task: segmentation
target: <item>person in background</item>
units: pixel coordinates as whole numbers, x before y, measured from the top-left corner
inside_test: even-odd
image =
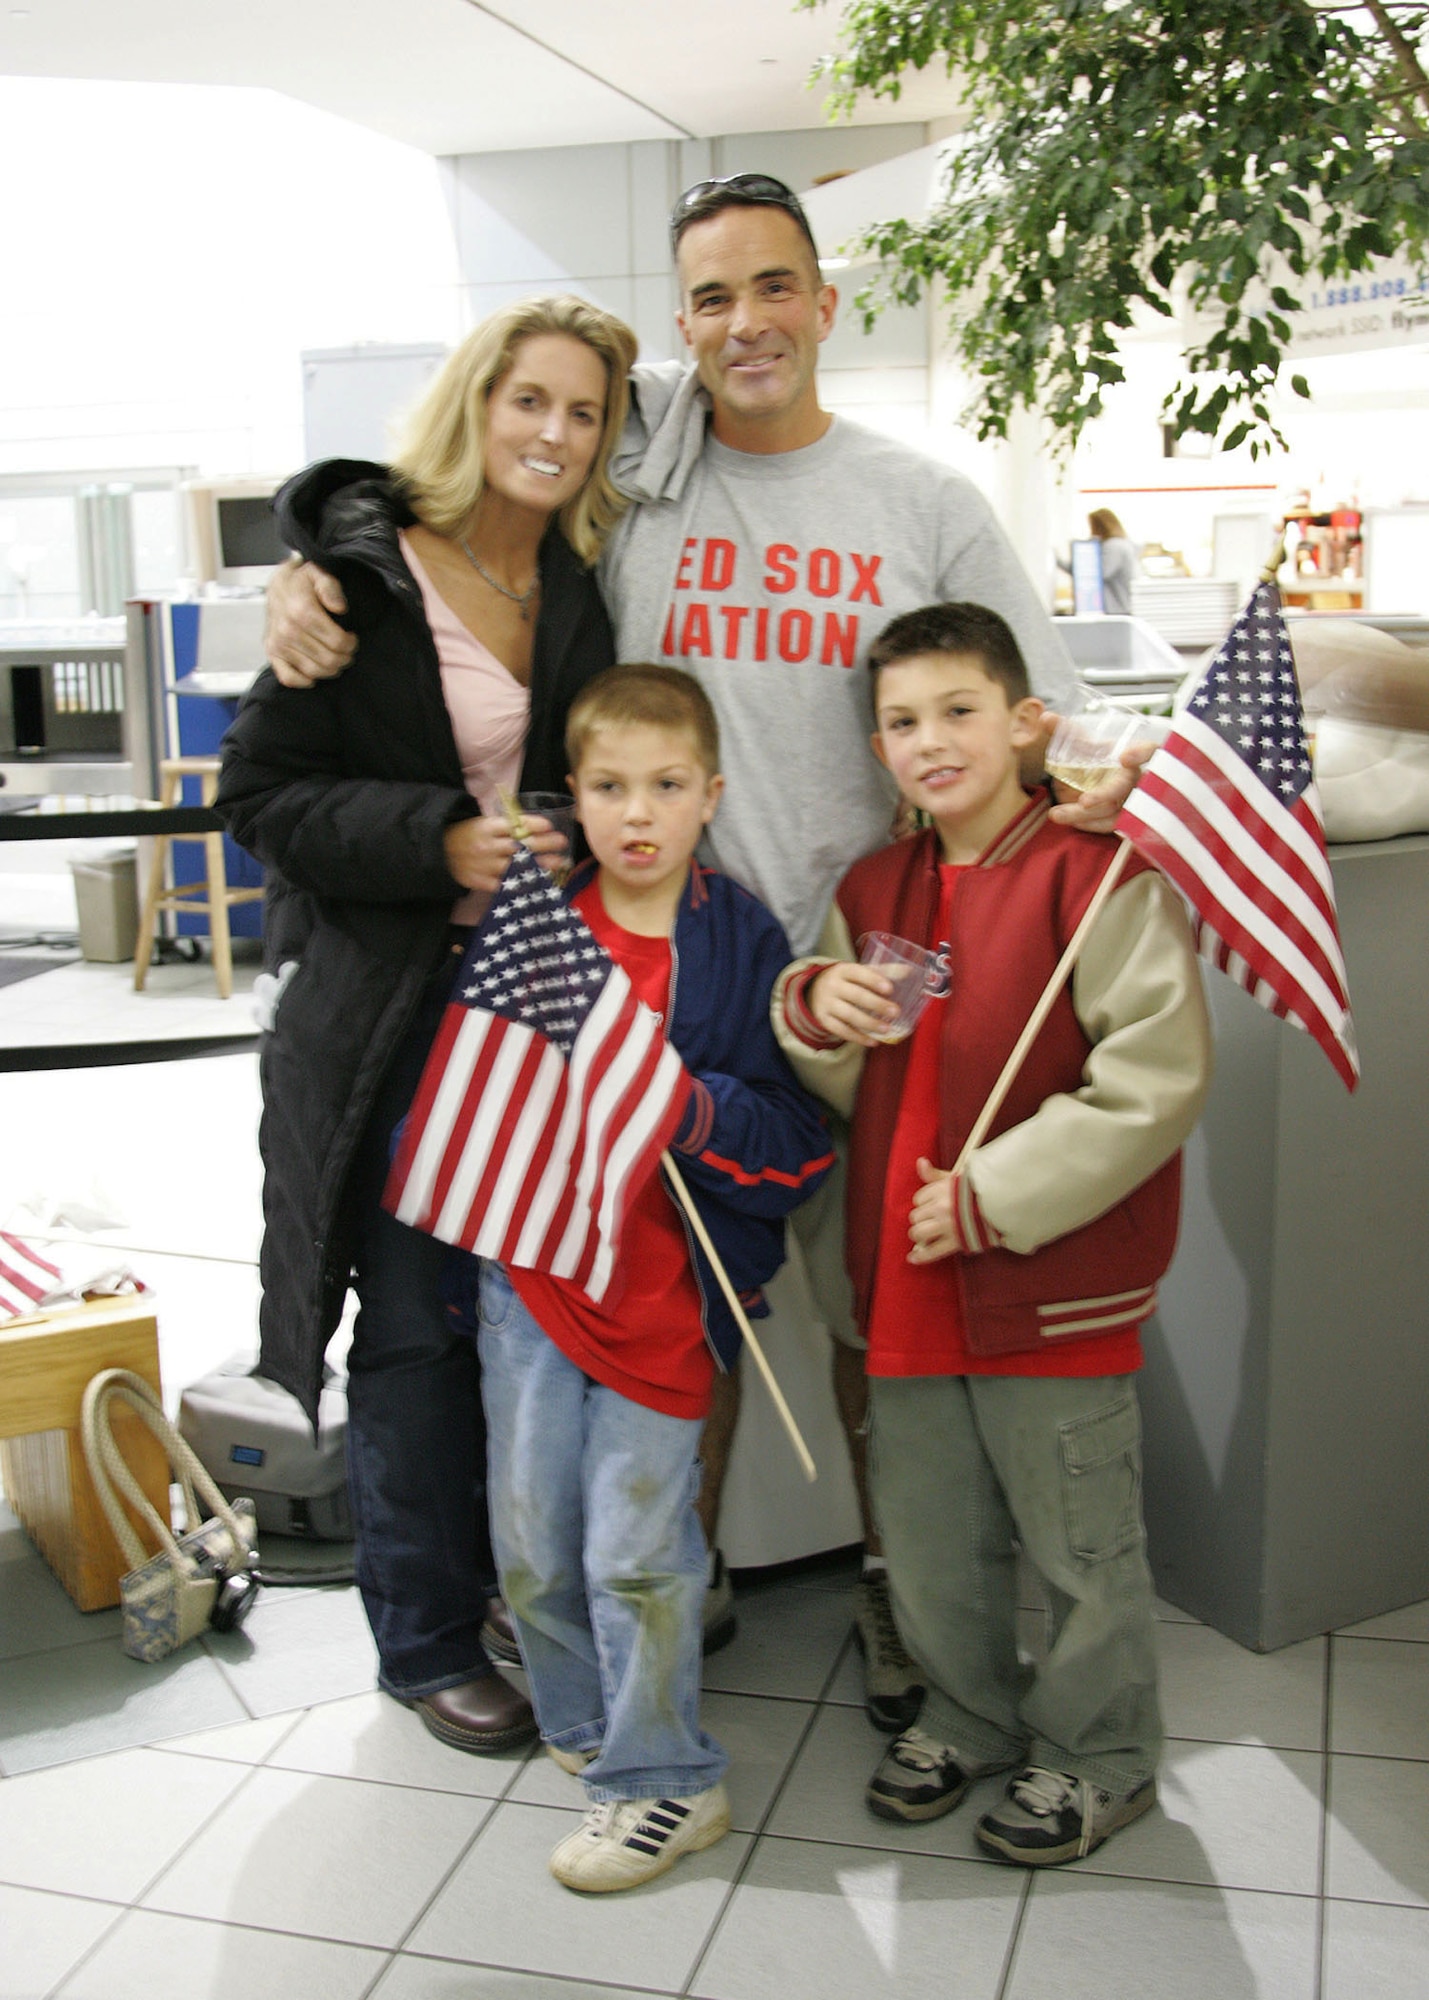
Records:
[[[817,376],[819,349],[834,327],[838,293],[824,280],[808,218],[794,192],[772,175],[750,172],[697,182],[680,196],[669,219],[680,290],[679,324],[692,361],[637,367],[632,418],[617,463],[618,483],[634,502],[607,545],[600,573],[622,657],[682,665],[705,685],[721,723],[727,787],[707,848],[720,868],[756,892],[781,920],[796,951],[811,948],[835,886],[854,859],[883,843],[895,809],[895,791],[865,749],[873,717],[863,664],[870,641],[891,617],[937,598],[975,598],[999,609],[1017,634],[1038,690],[1052,708],[1078,705],[1075,677],[1048,615],[981,494],[966,478],[923,452],[821,408]],[[831,1181],[791,1224],[831,1341],[833,1389],[867,1538],[855,1613],[870,1721],[891,1732],[913,1719],[922,1690],[892,1620],[881,1553],[865,1501],[865,1359],[843,1273],[839,1194]],[[293,564],[271,586],[267,650],[275,672],[296,689],[343,670],[352,642],[334,619],[343,595],[335,581]],[[739,1410],[740,1375],[720,1376],[704,1438],[701,1512],[711,1546],[707,1628],[710,1645],[734,1633],[731,1593],[717,1543],[720,1501]],[[1100,793],[1056,810],[1079,824],[1106,827],[1132,787],[1130,771]]]
[[[392,1134],[410,1104],[463,947],[516,846],[500,800],[519,789],[559,791],[565,770],[564,725],[573,695],[613,659],[612,633],[591,568],[622,504],[610,481],[610,455],[625,418],[635,338],[619,320],[573,297],[513,304],[474,329],[436,376],[392,467],[343,460],[298,475],[275,502],[284,540],[323,572],[342,607],[352,671],[300,695],[261,673],[225,740],[218,807],[232,833],[269,871],[265,951],[280,990],[262,1050],[264,1197],[262,1368],[315,1415],[325,1352],[352,1283],[359,1301],[349,1360],[349,1461],[358,1579],[379,1655],[379,1682],[445,1743],[474,1752],[503,1751],[535,1734],[530,1704],[494,1667],[484,1640],[495,1573],[486,1539],[478,1362],[471,1339],[447,1317],[442,1286],[447,1247],[397,1223],[380,1208]],[[546,820],[530,819],[528,846],[564,859],[565,843]]]
[[[1088,524],[1092,535],[1101,544],[1103,595],[1103,609],[1109,614],[1130,615],[1132,609],[1131,596],[1132,580],[1141,572],[1137,548],[1129,538],[1117,515],[1110,508],[1096,508],[1088,514]]]

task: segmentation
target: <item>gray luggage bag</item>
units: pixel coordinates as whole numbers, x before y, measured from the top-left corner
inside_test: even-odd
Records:
[[[186,1389],[181,1398],[178,1427],[226,1497],[247,1496],[254,1502],[260,1534],[299,1536],[323,1540],[351,1540],[353,1533],[346,1483],[347,1378],[326,1367],[319,1408],[320,1426],[316,1444],[306,1414],[286,1389],[256,1373],[252,1355],[239,1354]]]

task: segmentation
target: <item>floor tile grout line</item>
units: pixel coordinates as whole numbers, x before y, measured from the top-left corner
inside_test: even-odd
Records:
[[[453,1966],[462,1970],[490,1971],[515,1974],[524,1979],[536,1978],[556,1984],[577,1987],[583,1991],[593,1988],[622,1995],[629,1994],[648,1996],[650,2000],[679,2000],[678,1989],[666,1987],[655,1987],[628,1980],[614,1981],[590,1975],[553,1972],[532,1973],[528,1970],[492,1961],[455,1959],[440,1953],[409,1951],[398,1954],[405,1959],[425,1964]]]
[[[1001,1973],[994,2000],[1010,2000],[1011,1982],[1015,1967],[1018,1946],[1023,1932],[1034,1886],[1034,1874],[1030,1869],[1027,1873],[1028,1878],[1021,1888],[1018,1907],[1006,1946]]]
[[[91,1961],[131,1914],[132,1906],[116,1907],[113,1920],[80,1956],[63,1970],[52,1984],[46,1988],[41,2000],[53,2000],[63,1987]]]
[[[249,1788],[261,1766],[250,1766],[240,1780],[187,1835],[176,1850],[141,1887],[129,1904],[132,1910],[143,1907],[143,1898],[152,1892],[189,1849],[225,1810]]]
[[[403,1931],[394,1949],[398,1954],[430,1912],[436,1901],[445,1891],[507,1798],[504,1793],[500,1798],[485,1800],[486,1810],[449,1865]],[[511,1782],[516,1781],[514,1773]]]
[[[1322,1808],[1320,1817],[1313,1994],[1315,2000],[1321,2000],[1323,1990],[1326,1932],[1328,1917],[1328,1858],[1333,1785],[1334,1685],[1335,1634],[1327,1634],[1322,1679],[1322,1715],[1321,1786]]]
[[[704,1964],[739,1889],[743,1884],[761,1842],[796,1767],[826,1705],[826,1697],[842,1667],[853,1641],[853,1630],[852,1625],[835,1654],[801,1732],[786,1761],[782,1775],[773,1789],[765,1809],[754,1828],[748,1847],[706,1932],[704,1940],[679,1991],[680,1995],[688,1995]]]
[[[1073,1862],[1051,1871],[1065,1879],[1109,1883],[1134,1883],[1149,1887],[1177,1887],[1221,1893],[1271,1896],[1292,1903],[1315,1904],[1319,1899],[1315,1890],[1263,1886],[1258,1884],[1111,1871],[1104,1868],[1078,1869]],[[848,1851],[909,1858],[976,1868],[992,1874],[1006,1874],[1017,1865],[979,1854],[950,1854],[932,1849],[865,1843],[824,1834],[773,1833],[765,1832],[759,1837],[795,1845],[833,1847]],[[1383,1908],[1407,1908],[1424,1906],[1385,1902]],[[1371,1900],[1343,1898],[1360,1902]]]

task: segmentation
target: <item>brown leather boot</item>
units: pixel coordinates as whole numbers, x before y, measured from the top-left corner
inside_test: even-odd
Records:
[[[406,1699],[403,1704],[415,1710],[428,1731],[451,1747],[478,1754],[491,1754],[515,1748],[531,1740],[538,1733],[533,1711],[526,1697],[494,1669],[489,1674],[454,1685],[426,1697]]]
[[[502,1597],[498,1595],[488,1598],[480,1637],[484,1648],[493,1659],[509,1664],[520,1665],[521,1659],[516,1633],[509,1608]]]

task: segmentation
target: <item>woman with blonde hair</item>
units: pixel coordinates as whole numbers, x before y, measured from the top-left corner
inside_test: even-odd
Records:
[[[264,1196],[262,1372],[291,1390],[316,1422],[326,1349],[352,1283],[359,1301],[349,1360],[348,1460],[359,1582],[379,1655],[379,1682],[448,1744],[479,1752],[503,1751],[535,1734],[529,1703],[494,1667],[483,1639],[494,1583],[482,1494],[482,1430],[476,1353],[443,1306],[444,1246],[395,1222],[379,1207],[393,1130],[407,1111],[463,948],[516,846],[502,796],[564,785],[564,716],[578,688],[614,660],[611,630],[590,568],[621,508],[608,467],[624,419],[635,338],[619,320],[577,298],[529,299],[494,314],[465,339],[432,382],[392,466],[333,460],[298,474],[274,501],[281,532],[298,559],[322,565],[330,601],[358,639],[351,671],[298,694],[260,673],[226,740],[218,804],[233,834],[269,869],[264,951],[279,997],[262,1047]],[[535,816],[528,844],[553,858],[565,852],[562,836]]]

